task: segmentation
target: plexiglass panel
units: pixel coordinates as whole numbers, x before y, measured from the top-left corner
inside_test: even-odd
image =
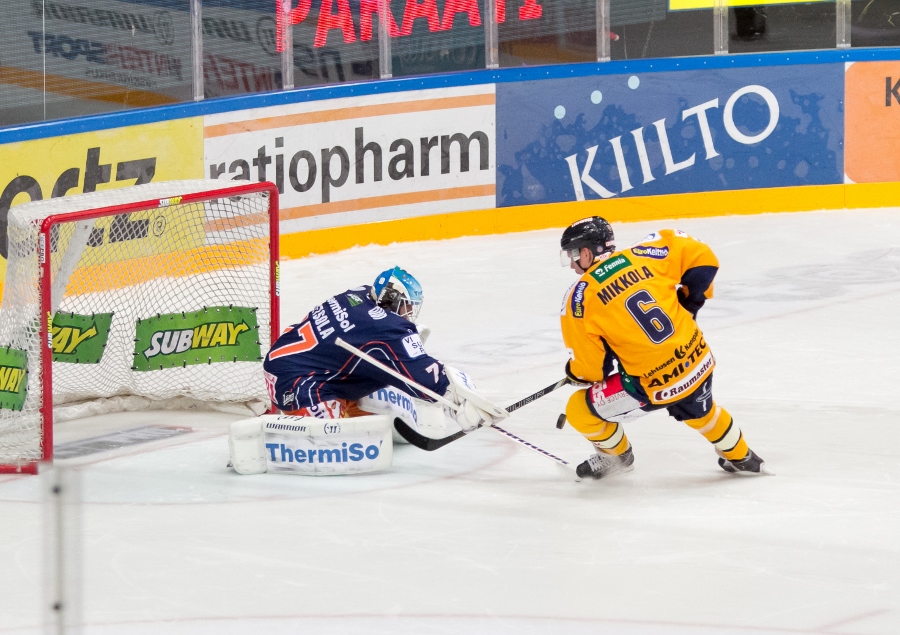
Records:
[[[293,0],[293,29],[294,87],[365,80],[378,77],[378,16],[376,12],[377,0]],[[271,9],[277,3],[265,0],[265,4]],[[280,67],[280,60],[274,61]]]
[[[851,8],[851,47],[877,47],[900,46],[900,0],[853,0]]]
[[[484,2],[479,0],[390,0],[391,13],[395,22],[391,40],[393,77],[477,69],[485,67]]]
[[[597,60],[596,35],[596,0],[517,0],[513,2],[498,2],[499,11],[498,18],[499,61],[501,67],[593,61]]]
[[[210,98],[240,94],[281,89],[281,67],[275,44],[275,3],[267,0],[234,0],[230,2],[206,0],[202,2],[202,20],[204,97]]]
[[[836,12],[834,0],[820,2],[745,6],[731,6],[729,10],[729,53],[751,53],[773,51],[786,51],[836,48]],[[731,4],[747,5],[745,0],[732,0]]]
[[[695,6],[696,2],[677,3],[666,0],[610,0],[611,45],[610,56],[614,60],[710,55],[714,54],[712,9],[696,9],[670,10],[676,7]]]
[[[0,125],[6,125],[178,102],[192,99],[191,30],[188,0],[132,2],[112,0],[24,0],[3,3],[4,15],[0,23]]]

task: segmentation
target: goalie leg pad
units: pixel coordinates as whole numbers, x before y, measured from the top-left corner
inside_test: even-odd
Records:
[[[413,429],[426,435],[436,438],[443,436],[446,430],[445,416],[442,407],[436,403],[424,401],[410,396],[392,387],[387,387],[362,398],[357,402],[360,408],[371,413],[383,414],[393,417],[398,417]],[[405,445],[409,442],[393,429],[393,440],[395,444],[400,443]]]
[[[392,386],[388,386],[358,400],[359,408],[367,412],[390,416],[392,422],[395,417],[400,419],[415,430],[419,430],[419,415],[417,405],[417,400],[404,392]],[[392,437],[395,442],[408,443],[395,430]]]
[[[317,476],[361,473],[386,469],[391,466],[393,453],[392,434],[392,418],[384,415],[372,415],[346,419],[328,420],[287,415],[265,415],[254,419],[234,423],[250,426],[246,421],[255,422],[263,436],[263,450],[266,467],[263,471]],[[232,458],[237,472],[237,462]]]
[[[231,463],[234,470],[240,474],[258,474],[267,472],[265,440],[260,417],[232,422],[229,429],[229,448]]]

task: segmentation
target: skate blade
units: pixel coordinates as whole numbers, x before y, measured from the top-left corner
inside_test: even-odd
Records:
[[[764,475],[775,476],[775,472],[768,468],[765,462],[760,465],[760,471],[756,472],[736,470],[732,472],[727,472],[731,475],[742,477],[754,477]]]

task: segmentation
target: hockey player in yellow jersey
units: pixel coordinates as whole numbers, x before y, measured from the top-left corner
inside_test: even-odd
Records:
[[[571,395],[565,411],[569,423],[594,444],[597,452],[577,467],[578,476],[599,478],[630,469],[635,458],[622,423],[665,407],[670,415],[701,433],[713,445],[719,457],[718,463],[726,472],[755,474],[765,470],[763,460],[750,449],[730,414],[712,399],[712,377],[716,361],[696,321],[697,312],[713,294],[713,280],[718,270],[718,259],[707,245],[677,230],[666,229],[650,234],[628,249],[616,250],[613,230],[607,221],[595,216],[575,222],[564,231],[561,241],[561,263],[577,271],[581,278],[567,291],[561,315],[562,336],[570,356],[565,370],[572,384],[585,386]]]

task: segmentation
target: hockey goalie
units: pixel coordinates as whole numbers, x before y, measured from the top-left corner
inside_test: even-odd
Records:
[[[263,369],[271,402],[280,413],[232,423],[229,440],[232,466],[239,473],[285,472],[312,475],[359,473],[385,469],[391,466],[395,436],[392,423],[397,417],[414,429],[442,430],[446,411],[467,434],[505,415],[480,396],[469,376],[428,355],[423,345],[428,329],[419,330],[416,323],[423,301],[422,287],[412,275],[397,266],[378,274],[373,284],[351,289],[327,299],[290,327],[278,338],[265,357]],[[337,344],[339,338],[409,380],[397,378]],[[422,388],[446,398],[458,408],[442,410]]]

